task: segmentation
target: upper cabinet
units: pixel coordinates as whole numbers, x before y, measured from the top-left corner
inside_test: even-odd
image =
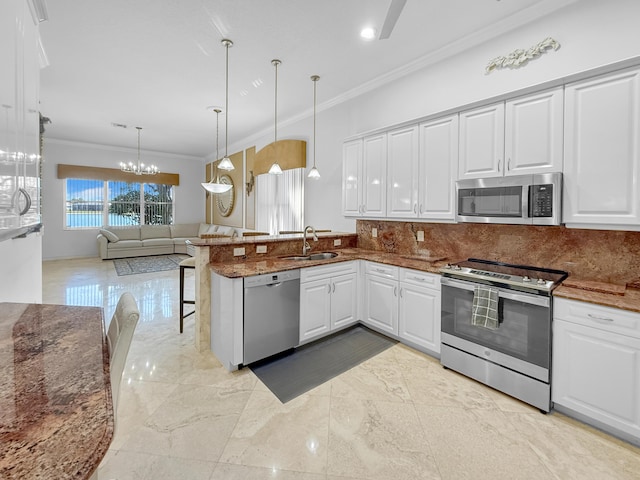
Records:
[[[455,217],[455,181],[457,177],[458,159],[458,114],[422,123],[419,127],[420,148],[419,175],[419,198],[418,217],[438,221],[453,221]]]
[[[362,161],[363,143],[362,139],[358,139],[343,143],[343,166],[342,189],[342,205],[343,215],[348,216],[360,216],[362,212]]]
[[[497,176],[502,174],[504,156],[504,102],[467,111],[460,113],[459,150],[459,178],[476,178]]]
[[[417,125],[387,132],[387,217],[398,217],[402,218],[415,217],[418,212],[419,133]]]
[[[563,87],[507,101],[505,105],[505,157],[506,167],[502,170],[507,175],[515,175],[531,173],[542,173],[561,172],[563,167]]]
[[[467,111],[460,113],[460,145],[459,178],[480,178],[496,176],[555,172],[562,171],[563,145],[563,88],[559,87],[554,89]]]
[[[350,216],[384,217],[386,213],[386,200],[387,134],[383,133],[343,143],[343,215]]]
[[[563,221],[568,224],[607,228],[612,227],[638,229],[640,225],[640,144],[640,69],[634,68],[566,85],[565,94],[565,131]]]

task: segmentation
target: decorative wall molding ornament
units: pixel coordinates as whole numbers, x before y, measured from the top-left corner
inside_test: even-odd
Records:
[[[490,61],[486,67],[486,75],[496,69],[509,68],[517,68],[528,63],[529,60],[537,58],[543,53],[550,49],[557,50],[560,48],[560,44],[553,38],[549,37],[527,50],[517,49],[506,56],[500,56]]]

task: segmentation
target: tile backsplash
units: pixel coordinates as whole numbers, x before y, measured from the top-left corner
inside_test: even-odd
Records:
[[[640,232],[601,230],[569,229],[563,226],[531,226],[463,223],[456,224],[363,220],[357,220],[358,248],[404,255],[444,258],[453,262],[471,257],[564,270],[577,279],[622,284],[640,280]],[[418,241],[419,232],[424,232],[424,241]],[[377,229],[377,237],[372,236],[373,228]]]

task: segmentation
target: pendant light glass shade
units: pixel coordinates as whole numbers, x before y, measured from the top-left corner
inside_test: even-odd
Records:
[[[320,179],[320,174],[316,166],[316,114],[317,92],[317,83],[320,78],[317,74],[310,77],[313,82],[314,86],[314,93],[313,116],[313,165],[312,169],[308,172],[308,178],[315,179]]]
[[[281,61],[277,59],[273,59],[271,62],[275,69],[275,97],[274,120],[274,151],[276,151],[277,133],[277,96],[278,74],[278,65],[281,64]],[[276,155],[275,163],[270,167],[268,174],[280,175],[283,173],[281,168],[278,163]]]
[[[210,182],[201,183],[202,187],[209,192],[215,194],[228,192],[233,186],[229,184],[220,183],[217,175],[216,174],[216,164],[217,163],[213,162],[212,167],[212,178]],[[218,150],[219,142],[218,144],[219,121],[219,115],[221,111],[218,107],[213,110],[216,114],[216,158],[219,158]]]
[[[232,40],[222,39],[222,44],[226,49],[225,81],[225,156],[219,163],[218,168],[223,170],[230,171],[235,168],[228,155],[228,124],[229,110],[228,106],[229,98],[228,90],[229,86],[229,49],[233,44]]]

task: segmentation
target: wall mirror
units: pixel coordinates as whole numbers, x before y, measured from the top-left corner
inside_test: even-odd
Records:
[[[228,217],[233,210],[236,192],[234,186],[233,181],[230,176],[226,175],[219,176],[219,182],[225,184],[231,185],[232,187],[229,191],[220,194],[216,194],[216,202],[219,213],[224,217]]]

